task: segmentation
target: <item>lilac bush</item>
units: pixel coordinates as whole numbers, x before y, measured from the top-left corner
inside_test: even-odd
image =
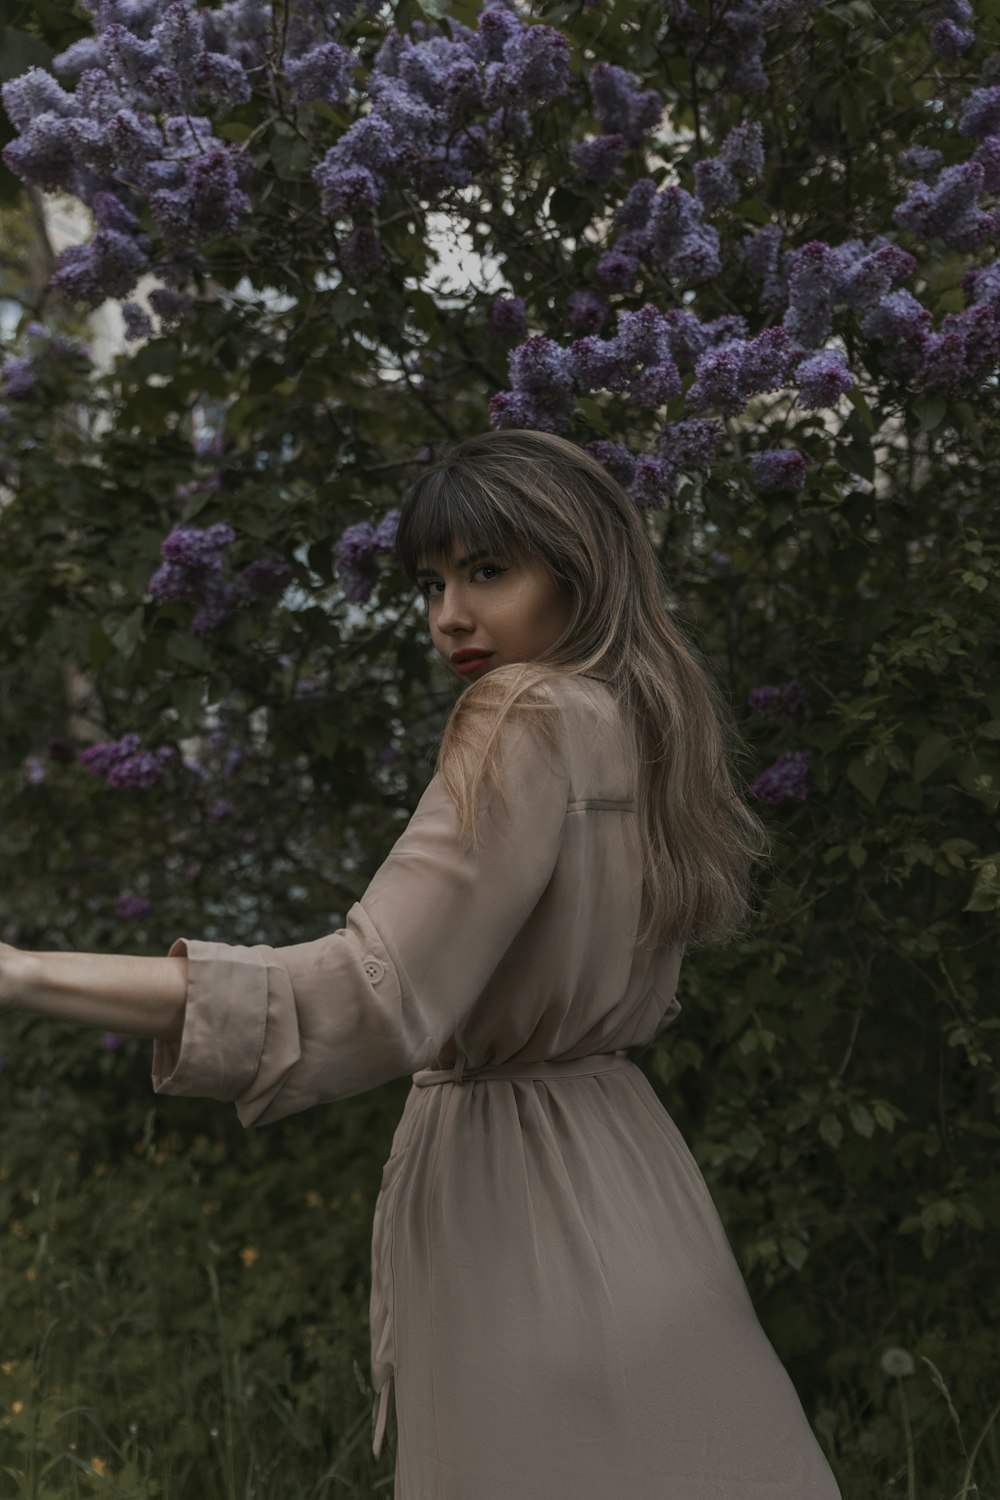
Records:
[[[2,154],[12,185],[72,195],[92,218],[86,243],[66,249],[0,359],[0,672],[12,787],[1,810],[19,873],[9,895],[11,940],[97,921],[147,924],[153,944],[186,930],[192,904],[226,938],[295,941],[340,921],[415,802],[430,763],[422,740],[447,706],[393,552],[400,494],[445,442],[492,425],[560,432],[583,444],[627,490],[655,547],[680,616],[705,641],[752,743],[745,785],[786,843],[759,933],[691,978],[690,1034],[655,1054],[670,1086],[713,1051],[705,1145],[781,1331],[806,1362],[798,1276],[815,1275],[810,1318],[876,1412],[858,1481],[903,1469],[870,1383],[870,1306],[886,1306],[875,1272],[856,1294],[842,1267],[891,1243],[892,1319],[918,1327],[938,1240],[965,1286],[981,1251],[954,1142],[984,1142],[970,1180],[985,1181],[997,1068],[980,998],[996,987],[976,926],[998,910],[995,597],[1000,555],[992,496],[1000,291],[1000,62],[990,10],[963,2],[824,5],[818,0],[685,0],[554,9],[492,0],[461,17],[375,4],[225,0],[94,0],[59,29],[52,66],[8,69],[2,99],[13,137]],[[127,346],[105,375],[61,342],[109,298],[120,306]],[[936,1321],[961,1328],[954,1379],[979,1390],[990,1321],[966,1327],[956,1301]],[[893,1165],[887,1135],[894,1122],[924,1180]],[[40,820],[87,845],[64,855],[36,833]],[[780,1177],[758,1147],[757,1126],[782,1143]],[[68,662],[86,682],[86,701],[66,711]],[[839,1148],[836,1203],[816,1163]],[[941,1151],[949,1097],[968,1112]],[[51,39],[44,6],[22,24]],[[459,246],[445,291],[442,244]],[[771,1031],[773,1052],[741,1045]],[[80,877],[102,888],[80,904]]]

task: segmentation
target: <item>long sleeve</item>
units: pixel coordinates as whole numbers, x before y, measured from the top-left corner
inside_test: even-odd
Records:
[[[533,718],[514,717],[501,731],[500,752],[505,809],[493,788],[481,790],[478,848],[460,846],[457,810],[438,773],[432,778],[407,826],[340,929],[314,940],[285,947],[227,945],[217,941],[177,938],[169,954],[187,953],[189,974],[183,1034],[178,1042],[155,1041],[152,1070],[153,1091],[234,1101],[242,1125],[264,1125],[322,1103],[347,1098],[431,1064],[475,1002],[550,881],[558,855],[570,790],[563,722],[558,723],[558,748],[549,748]]]

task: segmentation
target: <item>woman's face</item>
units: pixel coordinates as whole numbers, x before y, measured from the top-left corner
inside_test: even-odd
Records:
[[[563,591],[547,565],[538,557],[517,556],[476,551],[466,556],[459,555],[462,549],[453,547],[450,560],[443,573],[428,566],[417,569],[418,583],[427,600],[428,620],[433,643],[444,661],[461,681],[474,679],[498,666],[533,660],[555,642],[570,622],[571,604],[569,593]],[[469,649],[490,653],[462,670],[452,657]]]

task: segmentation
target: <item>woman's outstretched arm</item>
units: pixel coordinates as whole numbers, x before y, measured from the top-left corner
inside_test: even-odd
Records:
[[[61,952],[28,953],[0,943],[0,983],[8,1006],[107,1031],[157,1040],[178,1041],[182,1035],[187,989],[187,956],[161,957]]]

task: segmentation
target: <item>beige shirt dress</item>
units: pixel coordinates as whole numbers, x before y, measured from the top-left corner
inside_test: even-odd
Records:
[[[412,1075],[374,1211],[370,1315],[374,1453],[380,1455],[391,1404],[397,1436],[394,1500],[841,1500],[839,1488],[792,1384],[761,1326],[702,1174],[677,1128],[628,1050],[642,1047],[676,1018],[679,950],[636,951],[641,869],[633,770],[612,691],[600,677],[561,677],[548,688],[559,705],[559,753],[548,752],[533,722],[516,718],[502,732],[506,816],[492,791],[483,798],[478,851],[459,848],[456,809],[437,774],[343,928],[312,941],[279,948],[179,938],[169,952],[188,954],[189,984],[182,1039],[153,1043],[154,1092],[232,1100],[243,1126],[262,1125]]]

